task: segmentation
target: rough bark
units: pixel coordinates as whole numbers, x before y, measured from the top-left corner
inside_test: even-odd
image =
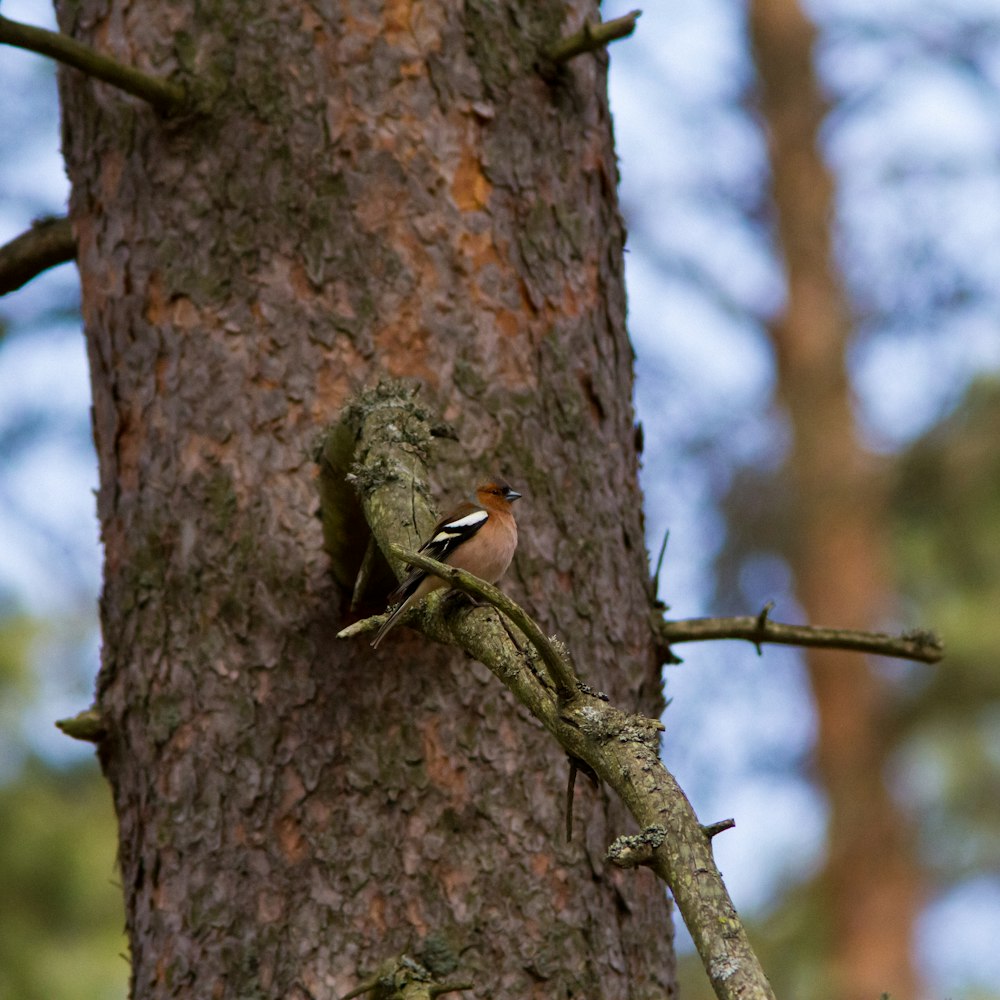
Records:
[[[120,0],[59,3],[62,30],[129,65],[198,86],[203,115],[174,121],[72,70],[61,71],[64,135],[93,385],[105,575],[99,707],[108,730],[100,749],[118,813],[135,997],[329,997],[351,991],[386,958],[406,949],[448,951],[480,997],[664,997],[674,989],[667,902],[651,873],[609,870],[602,853],[626,826],[622,808],[589,791],[578,793],[576,843],[560,842],[565,761],[483,668],[400,627],[376,657],[365,643],[335,643],[352,591],[324,554],[311,450],[356,389],[386,375],[415,377],[457,434],[434,449],[434,495],[444,503],[465,494],[478,475],[500,471],[521,490],[521,546],[506,585],[548,627],[586,649],[593,680],[623,705],[657,715],[660,679],[651,634],[631,401],[631,350],[625,335],[621,227],[615,200],[616,173],[601,56],[583,55],[548,82],[534,69],[540,49],[596,13],[590,3],[394,3],[183,2],[140,8]]]
[[[750,27],[761,86],[761,109],[770,141],[773,194],[788,283],[786,312],[772,327],[781,393],[795,436],[788,465],[795,485],[791,531],[797,592],[809,619],[857,628],[878,626],[887,606],[885,531],[886,484],[874,461],[859,442],[846,367],[851,318],[833,254],[834,184],[817,145],[825,107],[812,64],[814,29],[795,0],[755,0],[750,6]],[[911,957],[912,935],[921,897],[921,879],[906,832],[906,826],[885,785],[887,691],[867,662],[847,652],[813,649],[806,655],[818,716],[817,763],[831,808],[827,863],[823,877],[830,927],[824,993],[848,1000],[870,1000],[885,991],[905,998],[919,995],[918,981]]]

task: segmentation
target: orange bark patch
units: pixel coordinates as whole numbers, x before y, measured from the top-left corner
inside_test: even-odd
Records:
[[[299,803],[305,796],[305,788],[300,776],[292,767],[286,767],[281,774],[284,788],[279,808],[283,810],[289,810]]]
[[[460,921],[466,919],[468,911],[467,901],[473,881],[473,873],[465,868],[451,868],[443,871],[441,877],[441,881],[445,896],[453,911],[455,918]]]
[[[475,148],[470,145],[464,149],[453,179],[451,192],[454,202],[461,211],[475,211],[485,207],[492,191],[492,186],[483,173]]]
[[[90,294],[90,289],[96,287],[94,276],[101,261],[95,245],[96,237],[93,217],[88,215],[78,215],[72,218],[72,226],[77,245],[77,262],[81,284],[81,308],[85,324],[91,327],[96,321],[96,314],[94,308],[94,296]]]
[[[427,774],[431,781],[443,791],[450,795],[454,803],[464,805],[468,800],[468,791],[464,768],[455,765],[443,747],[439,729],[440,721],[436,718],[430,718],[422,728],[423,749]]]
[[[495,319],[497,327],[502,334],[509,338],[513,338],[521,331],[522,325],[522,319],[519,315],[508,310],[499,310],[495,315]]]
[[[320,366],[314,382],[314,395],[310,405],[310,415],[315,423],[320,424],[330,419],[330,414],[339,412],[362,379],[358,377],[364,372],[366,363],[365,358],[347,338],[338,338],[338,349],[327,353],[325,363]],[[357,378],[357,382],[352,379],[352,375]]]
[[[271,675],[265,671],[259,671],[256,677],[256,682],[254,694],[255,701],[259,704],[266,704],[270,699],[272,686],[271,679]]]
[[[406,907],[407,919],[418,935],[422,937],[426,936],[430,929],[422,908],[422,902],[418,897],[410,899]]]
[[[567,281],[563,288],[560,306],[560,310],[563,315],[569,317],[576,317],[595,308],[599,300],[599,277],[596,264],[587,265],[581,288],[579,282]]]
[[[159,271],[153,270],[146,285],[146,304],[144,312],[144,317],[149,324],[158,327],[166,320],[166,302],[164,297],[162,283]]]
[[[351,289],[347,282],[342,280],[337,280],[327,285],[326,290],[331,307],[340,317],[351,319],[356,318],[356,313],[351,300]]]
[[[384,7],[384,28],[390,44],[394,43],[393,35],[410,31],[411,0],[386,0]]]
[[[99,182],[99,187],[101,198],[105,205],[112,203],[117,199],[125,163],[125,158],[119,150],[109,150],[101,159]]]
[[[290,283],[295,293],[296,298],[300,301],[304,301],[308,299],[312,296],[312,284],[308,276],[305,268],[301,261],[295,260],[290,263],[289,273]]]
[[[601,400],[596,391],[593,380],[588,372],[577,372],[577,378],[590,409],[591,415],[596,423],[603,423],[606,416],[605,408]]]
[[[300,10],[301,16],[301,26],[304,31],[313,32],[320,32],[325,28],[325,23],[312,8],[307,5],[303,5]]]
[[[278,843],[286,858],[293,863],[300,863],[307,856],[307,848],[297,818],[286,814],[276,822],[276,831]]]
[[[498,252],[491,231],[486,230],[479,232],[464,231],[460,236],[459,243],[462,257],[468,262],[472,269],[477,271],[489,264],[493,264],[502,270],[506,267]]]
[[[414,329],[412,324],[404,321],[383,328],[376,339],[376,344],[385,361],[387,369],[390,375],[397,378],[418,378],[434,389],[440,383],[441,373],[428,361],[428,342],[430,338],[429,332],[423,328]]]
[[[511,723],[510,719],[505,715],[500,719],[500,723],[497,730],[497,737],[499,741],[505,748],[513,753],[517,753],[521,750],[523,742],[521,729],[517,726]]]
[[[556,910],[561,911],[565,910],[569,905],[573,896],[566,870],[560,867],[553,870],[548,881],[550,888],[550,898]]]
[[[386,906],[385,899],[381,894],[375,893],[370,900],[368,908],[368,916],[375,930],[379,935],[384,934],[388,927],[385,915]]]
[[[121,415],[117,433],[116,446],[118,465],[119,486],[123,493],[135,492],[139,488],[140,469],[144,454],[144,437],[141,431],[141,416],[134,407],[130,407]]]
[[[552,854],[545,852],[541,852],[533,855],[530,862],[532,871],[536,877],[541,877],[545,875],[551,866],[554,859]]]
[[[180,467],[185,477],[189,479],[205,469],[207,465],[216,465],[223,457],[223,449],[218,443],[202,435],[191,434],[184,441],[180,456]]]
[[[172,304],[170,320],[176,328],[183,330],[189,330],[197,328],[201,322],[201,316],[197,308],[189,298],[179,296]]]

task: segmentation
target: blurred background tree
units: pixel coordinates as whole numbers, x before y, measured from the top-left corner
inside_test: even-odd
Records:
[[[883,595],[869,609],[876,625],[938,627],[947,639],[949,657],[940,669],[881,663],[842,671],[874,692],[869,724],[852,735],[870,787],[882,792],[916,892],[887,910],[904,939],[916,996],[985,1000],[1000,998],[1000,696],[995,654],[1000,645],[1000,384],[1000,302],[1000,11],[993,0],[896,0],[889,4],[816,0],[797,12],[816,27],[805,68],[815,80],[813,150],[832,187],[802,191],[805,205],[831,198],[824,244],[842,302],[834,351],[819,372],[840,380],[841,430],[878,483],[876,536],[883,565],[861,573]],[[751,45],[750,10],[732,0],[699,0],[645,13],[636,37],[613,48],[611,80],[630,238],[631,329],[638,356],[638,409],[646,431],[646,482],[651,548],[672,531],[661,594],[677,616],[755,611],[772,598],[784,620],[820,614],[804,581],[790,476],[802,438],[773,336],[796,303],[767,95],[765,47]],[[85,706],[96,667],[95,608],[98,577],[85,361],[76,318],[73,268],[64,266],[2,301],[0,352],[0,831],[0,996],[123,997],[127,977],[108,794],[87,751],[54,732],[51,721]],[[668,672],[667,758],[703,816],[736,815],[737,829],[716,839],[717,856],[743,915],[751,918],[778,996],[829,997],[831,966],[852,965],[833,921],[831,831],[867,846],[876,873],[891,861],[865,809],[845,823],[817,742],[823,716],[800,657],[790,651],[687,647],[684,665]],[[53,69],[42,60],[5,48],[0,62],[6,154],[0,160],[0,241],[14,237],[37,215],[61,212],[64,202]],[[50,10],[7,0],[5,15],[53,27]],[[685,996],[708,996],[696,958],[683,983]],[[625,13],[628,4],[605,3],[605,18]]]

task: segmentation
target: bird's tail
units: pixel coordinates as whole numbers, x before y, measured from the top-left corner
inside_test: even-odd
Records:
[[[400,617],[415,599],[417,588],[427,574],[421,573],[413,573],[389,596],[389,602],[396,600],[401,601],[381,626],[371,644],[372,648],[377,648],[384,636],[397,624]]]

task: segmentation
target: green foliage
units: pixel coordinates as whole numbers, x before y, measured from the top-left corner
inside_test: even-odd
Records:
[[[109,792],[94,762],[56,770],[34,757],[29,757],[15,780],[0,788],[0,884],[0,995],[11,1000],[116,1000],[125,996],[129,968],[120,955],[125,949],[122,900],[115,873],[115,827]]]
[[[127,994],[128,965],[120,956],[125,950],[123,907],[115,872],[116,830],[109,790],[93,759],[68,767],[54,767],[31,752],[25,713],[38,696],[31,664],[32,646],[44,632],[44,624],[23,615],[0,616],[0,737],[5,767],[0,772],[0,997],[8,1000],[118,1000]]]
[[[957,411],[913,445],[901,459],[893,509],[895,556],[901,594],[915,606],[905,617],[929,623],[945,637],[947,657],[942,666],[928,671],[924,686],[903,706],[897,721],[901,749],[897,766],[904,786],[920,815],[925,856],[945,879],[1000,867],[1000,762],[995,736],[1000,722],[1000,674],[995,667],[1000,641],[1000,481],[1000,380],[985,379],[972,385]]]
[[[776,996],[807,1000],[828,1000],[831,988],[822,975],[824,949],[826,945],[828,901],[819,879],[812,879],[789,888],[773,911],[756,919],[742,914],[758,956],[767,973]],[[696,954],[689,953],[679,956],[678,967],[681,998],[685,1000],[714,1000],[715,994]]]
[[[29,668],[28,652],[37,632],[37,625],[27,616],[11,615],[5,618],[0,616],[0,783],[9,776],[8,768],[14,768],[20,755],[18,751],[23,741],[21,734],[21,717],[25,707],[32,697],[33,684]]]

